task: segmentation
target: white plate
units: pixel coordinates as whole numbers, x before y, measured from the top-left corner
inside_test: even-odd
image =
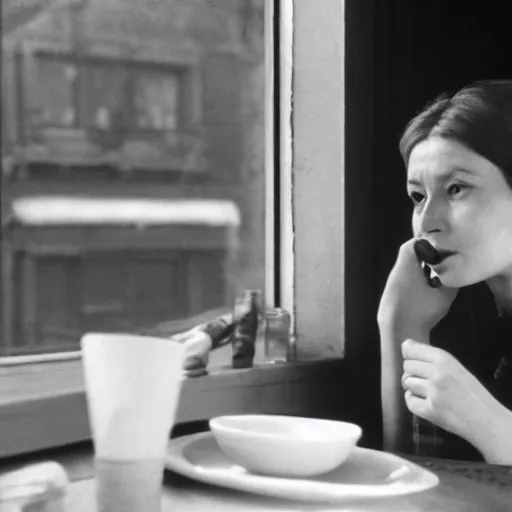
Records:
[[[175,472],[205,483],[262,495],[301,501],[327,502],[389,497],[415,493],[435,487],[440,482],[436,475],[420,466],[390,453],[356,447],[346,461],[338,468],[330,472],[310,479],[294,478],[282,478],[251,474],[241,467],[232,464],[221,451],[211,432],[207,432],[177,438],[170,441],[166,458],[166,468]]]

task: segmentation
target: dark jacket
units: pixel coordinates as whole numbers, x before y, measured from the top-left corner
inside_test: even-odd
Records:
[[[431,334],[431,344],[445,349],[458,359],[503,405],[512,410],[512,317],[503,315],[498,309],[491,291],[484,282],[460,290],[448,314],[434,329]],[[420,425],[412,426],[416,453],[446,458],[468,460],[483,460],[481,454],[466,441],[457,436],[420,420]]]

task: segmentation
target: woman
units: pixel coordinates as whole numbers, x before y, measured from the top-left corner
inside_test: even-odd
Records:
[[[402,245],[382,296],[378,314],[382,359],[382,398],[385,448],[391,450],[407,450],[428,445],[436,449],[435,455],[470,458],[470,452],[461,448],[470,445],[489,463],[512,464],[512,114],[512,81],[485,81],[468,85],[452,96],[444,95],[429,105],[408,124],[400,143],[400,149],[407,171],[407,190],[413,204],[412,224],[414,237]],[[429,285],[414,249],[417,240],[426,240],[442,255],[441,262],[431,267],[443,285],[436,288]],[[420,418],[420,422],[434,425],[429,434],[414,431],[410,418]],[[485,328],[479,330],[481,316],[486,319]]]

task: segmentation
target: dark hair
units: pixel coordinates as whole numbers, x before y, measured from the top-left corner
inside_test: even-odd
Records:
[[[464,87],[453,95],[443,94],[429,104],[409,122],[401,138],[399,147],[404,163],[407,168],[411,151],[419,143],[431,136],[436,136],[457,141],[490,161],[500,169],[512,189],[512,80],[487,80],[475,82]]]

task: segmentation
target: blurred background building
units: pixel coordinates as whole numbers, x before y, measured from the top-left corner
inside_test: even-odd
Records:
[[[244,288],[264,289],[264,0],[2,0],[2,321],[0,356],[78,349],[81,333],[94,330],[138,331],[163,321],[184,319],[211,310],[229,308]]]

